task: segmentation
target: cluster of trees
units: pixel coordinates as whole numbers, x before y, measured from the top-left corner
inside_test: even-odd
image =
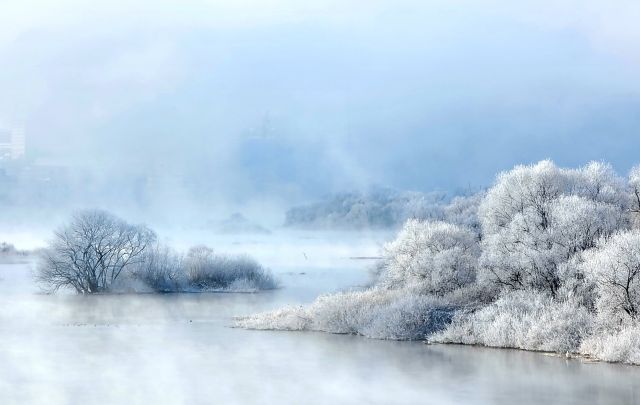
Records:
[[[263,329],[295,329],[359,334],[371,337],[391,339],[426,339],[436,342],[449,342],[583,354],[605,360],[640,364],[640,168],[633,169],[628,179],[621,178],[606,164],[595,162],[578,169],[560,168],[548,160],[534,165],[517,167],[499,175],[494,185],[485,193],[453,202],[445,210],[457,213],[445,221],[408,220],[396,240],[386,246],[382,265],[375,285],[364,291],[355,291],[321,297],[308,308],[293,308],[237,319],[238,326]]]
[[[15,246],[6,242],[0,242],[0,256],[5,256],[16,255],[20,253],[15,247]]]
[[[156,245],[146,254],[141,262],[132,268],[129,279],[141,282],[145,287],[157,292],[214,291],[218,290],[239,291],[264,290],[277,288],[277,282],[270,272],[265,269],[251,257],[243,255],[233,256],[217,254],[210,248],[206,246],[198,246],[190,248],[186,255],[176,253],[170,248]]]
[[[29,252],[27,251],[17,249],[14,245],[6,242],[0,242],[0,262],[5,262],[12,263],[16,261],[20,261],[25,260],[29,256]]]
[[[344,193],[330,197],[324,201],[292,208],[286,212],[285,226],[310,228],[347,229],[382,228],[400,227],[408,218],[419,218],[423,219],[439,217],[443,215],[443,208],[446,204],[446,197],[444,193],[435,192],[426,194],[418,192],[398,192],[386,189],[378,189],[365,193]]]
[[[37,270],[37,279],[45,289],[53,292],[63,288],[71,289],[83,294],[130,291],[146,291],[169,292],[253,289],[266,289],[275,288],[276,284],[270,273],[251,258],[242,256],[236,257],[215,254],[212,249],[202,246],[191,248],[186,255],[178,254],[171,249],[158,243],[156,233],[143,225],[133,225],[105,211],[91,210],[76,213],[68,224],[56,231],[48,247],[40,252],[40,258]]]

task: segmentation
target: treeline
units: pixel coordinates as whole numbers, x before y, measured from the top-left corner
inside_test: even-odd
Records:
[[[5,256],[3,257],[11,256],[15,256],[19,255],[26,256],[27,252],[16,249],[15,246],[9,243],[5,242],[0,242],[0,256]]]
[[[0,263],[10,263],[21,262],[29,259],[30,253],[29,251],[17,249],[14,245],[6,242],[0,242]]]
[[[464,209],[452,207],[461,204],[455,201],[446,208],[457,213],[449,221],[409,220],[395,240],[386,246],[376,285],[364,290],[323,296],[307,307],[292,308],[236,319],[237,326],[260,329],[310,330],[355,334],[384,339],[427,340],[434,342],[473,344],[575,354],[610,361],[640,364],[640,168],[634,168],[627,179],[619,177],[609,165],[595,162],[578,169],[559,168],[549,160],[530,166],[519,166],[498,176],[496,182],[487,192],[464,200]]]
[[[77,212],[69,223],[56,231],[48,247],[40,251],[36,278],[45,290],[52,292],[62,289],[70,289],[82,294],[121,292],[175,292],[260,290],[276,288],[276,282],[272,275],[254,260],[246,256],[230,256],[217,254],[210,248],[203,246],[191,248],[187,254],[181,254],[168,247],[158,243],[156,233],[145,226],[130,224],[108,212],[97,210]]]
[[[474,216],[463,212],[470,207],[472,210],[477,204],[469,204],[468,198],[458,197],[452,203],[445,193],[437,192],[428,193],[414,192],[400,192],[388,189],[376,189],[366,193],[344,193],[332,196],[320,202],[291,208],[286,214],[285,226],[303,228],[340,229],[396,228],[400,227],[409,219],[449,220],[453,222],[470,219]]]

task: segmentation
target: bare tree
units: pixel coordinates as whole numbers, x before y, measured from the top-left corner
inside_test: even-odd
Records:
[[[129,224],[107,212],[99,210],[89,210],[76,213],[69,224],[58,230],[48,248],[43,251],[38,270],[38,280],[47,288],[54,291],[64,287],[71,287],[79,293],[88,294],[108,291],[120,275],[131,266],[143,260],[145,250],[156,240],[156,234],[145,226]]]

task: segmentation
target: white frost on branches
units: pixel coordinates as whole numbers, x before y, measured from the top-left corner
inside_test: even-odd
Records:
[[[616,175],[611,166],[596,161],[578,169],[560,168],[548,160],[533,165],[519,166],[498,176],[495,184],[485,193],[454,199],[430,220],[408,220],[395,240],[385,246],[376,284],[368,289],[323,296],[307,307],[297,307],[236,319],[236,326],[259,329],[310,330],[354,334],[383,339],[427,339],[434,342],[473,344],[546,351],[579,353],[603,360],[640,364],[640,229],[640,166],[633,169],[627,181]]]

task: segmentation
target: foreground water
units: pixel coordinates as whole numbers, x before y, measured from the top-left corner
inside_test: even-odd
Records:
[[[349,257],[375,255],[379,239],[343,241],[334,238],[315,240],[298,237],[292,242],[239,241],[226,249],[249,251],[271,266],[282,281],[283,289],[255,294],[118,295],[112,296],[38,295],[29,277],[29,263],[0,264],[0,403],[112,403],[329,404],[543,404],[640,404],[640,368],[600,363],[593,364],[521,351],[369,340],[359,337],[309,333],[251,331],[229,328],[231,317],[309,302],[321,293],[364,284],[367,280],[366,262]]]

